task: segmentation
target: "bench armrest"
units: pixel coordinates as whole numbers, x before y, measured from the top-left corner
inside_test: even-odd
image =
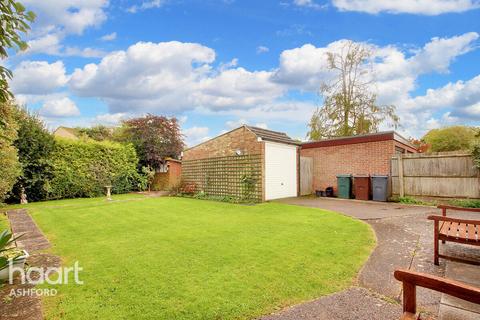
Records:
[[[480,214],[480,208],[469,208],[452,206],[444,205],[440,205],[436,207],[443,210],[441,211],[451,210],[460,211],[475,212],[479,212]]]
[[[411,285],[423,287],[449,295],[453,296],[460,299],[474,303],[480,304],[480,288],[479,288],[457,281],[440,277],[422,273],[400,269],[394,272],[394,277],[398,280]]]

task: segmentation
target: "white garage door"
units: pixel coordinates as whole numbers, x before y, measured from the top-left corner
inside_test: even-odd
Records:
[[[292,145],[282,144],[270,142],[265,142],[265,199],[269,200],[281,198],[297,196],[297,154],[296,147]]]

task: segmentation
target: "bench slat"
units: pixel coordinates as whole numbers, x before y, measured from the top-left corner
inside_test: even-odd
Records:
[[[478,242],[480,241],[478,233],[479,227],[478,225],[470,223],[466,223],[452,222],[448,221],[441,225],[439,232],[439,234],[447,237],[448,238],[463,239],[467,241]]]

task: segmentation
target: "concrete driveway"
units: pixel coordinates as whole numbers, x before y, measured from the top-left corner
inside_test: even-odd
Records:
[[[319,208],[343,213],[361,220],[367,220],[387,218],[424,214],[427,212],[435,213],[439,211],[434,207],[404,205],[393,203],[355,200],[348,200],[336,198],[324,198],[302,197],[296,198],[289,198],[278,200],[278,202],[303,206]]]
[[[263,320],[318,319],[399,319],[401,314],[401,284],[392,276],[395,270],[401,268],[441,276],[445,276],[475,284],[480,278],[480,268],[440,260],[440,266],[433,265],[433,223],[426,217],[431,214],[441,214],[440,210],[433,207],[402,205],[394,203],[386,203],[328,198],[300,197],[278,200],[282,203],[318,208],[334,211],[362,220],[371,225],[377,237],[377,246],[359,274],[357,283],[351,288],[339,293],[289,308],[276,314],[264,317]],[[480,308],[465,309],[463,305],[455,304],[440,294],[423,288],[417,288],[417,299],[419,307],[428,317],[443,319],[480,319]],[[441,246],[441,251],[455,255],[461,252],[466,255],[480,260],[480,253],[472,247],[448,243]],[[470,274],[468,278],[458,279],[459,274]]]

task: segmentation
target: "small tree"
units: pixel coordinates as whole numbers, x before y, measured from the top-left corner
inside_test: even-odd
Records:
[[[377,105],[376,94],[372,92],[373,76],[368,64],[372,56],[372,51],[367,46],[350,41],[346,41],[339,52],[327,52],[328,68],[335,74],[334,78],[321,84],[320,93],[323,97],[323,106],[315,111],[308,126],[309,130],[307,137],[311,140],[341,136],[348,136],[376,132],[383,121],[390,119],[394,126],[398,125],[399,119],[395,113],[395,106],[390,105],[386,106]]]
[[[147,188],[149,192],[151,191],[151,187],[154,181],[155,177],[155,170],[150,167],[151,166],[145,166],[147,167],[142,167],[142,173],[146,180],[147,184]]]
[[[149,166],[155,169],[159,168],[167,157],[178,159],[184,147],[183,137],[180,131],[179,123],[176,118],[170,118],[149,114],[145,116],[128,120],[123,122],[123,130],[124,140],[130,142],[134,145],[140,160],[140,166]]]
[[[53,168],[51,162],[51,155],[55,147],[55,141],[53,136],[47,129],[43,122],[37,115],[30,113],[26,110],[17,107],[18,136],[14,143],[18,151],[19,160],[22,168],[22,173],[15,185],[9,198],[9,201],[19,202],[23,187],[29,200],[35,201],[44,200],[47,198],[50,180],[53,178]]]
[[[443,128],[430,130],[422,139],[425,143],[429,145],[430,147],[429,151],[436,152],[453,151],[462,150],[466,151],[471,149],[474,143],[478,141],[477,134],[477,129],[472,127],[464,126],[452,126]]]
[[[30,28],[29,23],[33,22],[35,18],[34,12],[26,11],[25,7],[19,2],[12,0],[2,0],[0,3],[0,59],[8,58],[8,49],[12,48],[14,49],[25,50],[27,46],[26,42],[22,40],[19,34],[22,33],[26,33]],[[12,94],[9,90],[8,82],[12,77],[11,71],[0,65],[0,103],[4,103],[13,98]]]

